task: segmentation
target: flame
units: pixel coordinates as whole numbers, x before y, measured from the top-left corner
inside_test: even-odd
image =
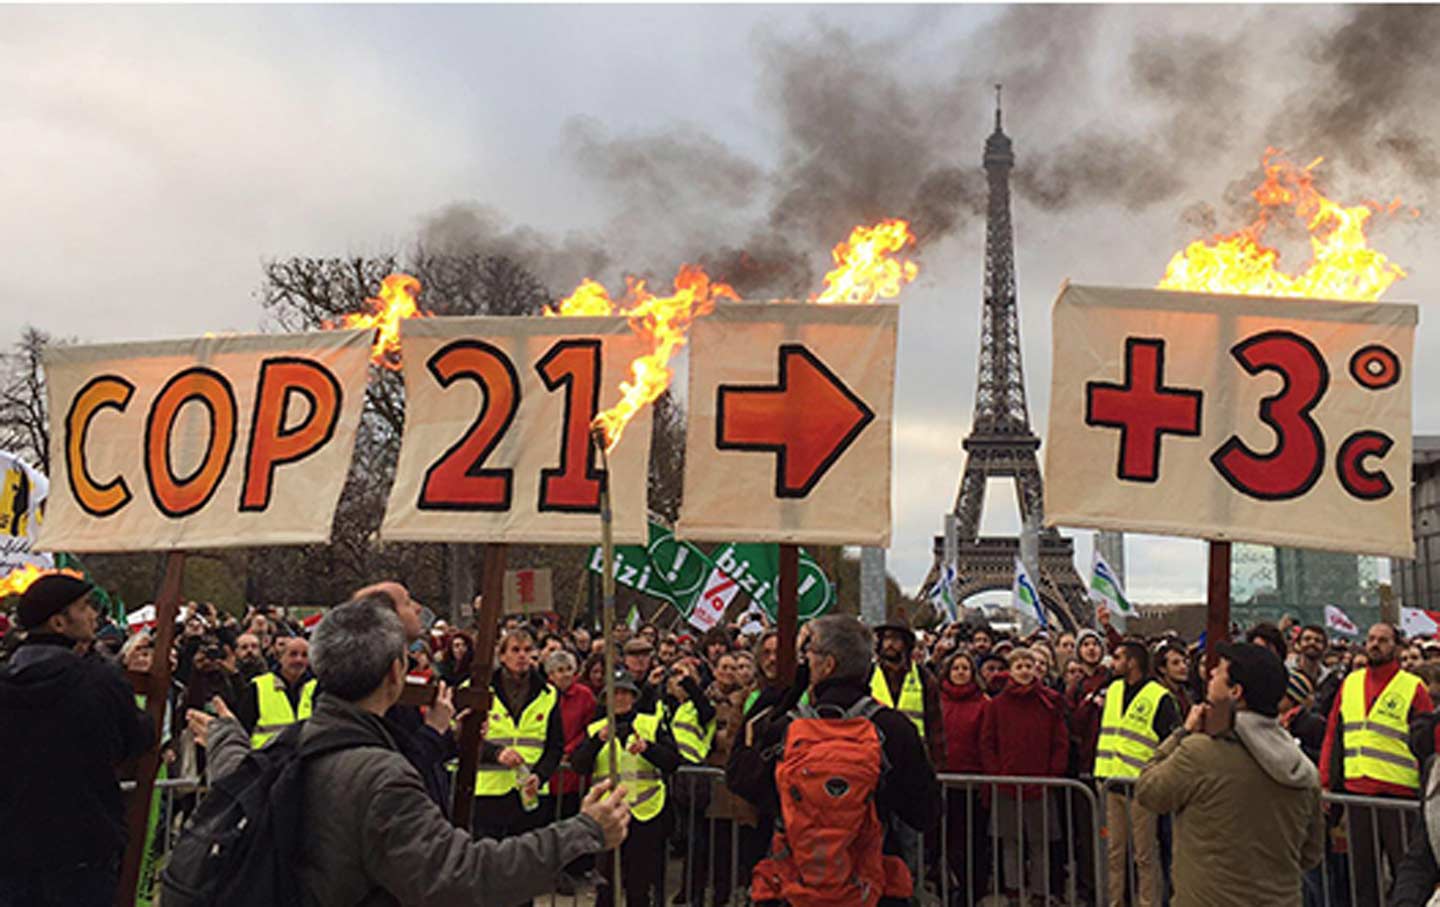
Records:
[[[668,386],[673,375],[668,363],[684,344],[692,322],[713,310],[716,299],[741,300],[731,285],[713,281],[699,265],[682,265],[673,283],[674,294],[662,298],[651,294],[643,281],[627,278],[627,292],[618,305],[603,285],[588,277],[553,309],[546,307],[545,316],[564,317],[622,315],[630,319],[631,329],[648,343],[649,351],[631,362],[629,378],[620,383],[621,399],[613,408],[599,414],[592,425],[604,431],[608,450],[613,450],[627,424],[642,407],[654,401]],[[893,298],[918,275],[918,266],[908,259],[896,260],[893,255],[916,241],[905,220],[887,219],[872,226],[855,226],[848,240],[837,245],[831,252],[836,268],[826,274],[824,291],[809,298],[812,303],[870,303],[879,298]]]
[[[370,312],[348,314],[338,323],[326,322],[324,328],[373,328],[376,333],[371,359],[377,364],[391,370],[400,370],[400,324],[404,319],[429,316],[420,311],[416,297],[421,288],[420,280],[411,275],[398,272],[386,276],[382,281],[379,298],[367,298],[366,303]]]
[[[617,305],[602,284],[587,278],[553,310],[546,307],[545,316],[599,316],[619,314],[628,318],[631,328],[648,346],[649,350],[631,362],[629,377],[620,383],[621,399],[613,407],[597,415],[592,425],[604,431],[608,450],[613,450],[625,427],[641,408],[655,400],[669,385],[673,373],[668,363],[684,344],[693,320],[712,312],[716,299],[723,298],[739,301],[740,297],[730,285],[712,281],[700,265],[681,265],[673,283],[673,294],[661,297],[651,293],[643,280],[627,278],[627,293]]]
[[[83,580],[83,575],[79,572],[69,568],[57,569],[43,569],[33,564],[27,564],[19,567],[0,579],[0,599],[10,596],[23,594],[34,582],[46,575],[64,575]]]
[[[1398,199],[1387,206],[1368,201],[1346,207],[1326,197],[1315,186],[1313,170],[1324,158],[1319,158],[1302,168],[1280,157],[1280,152],[1270,147],[1264,156],[1265,180],[1251,193],[1260,206],[1259,217],[1243,229],[1207,242],[1197,240],[1171,258],[1159,289],[1266,296],[1375,301],[1406,272],[1380,252],[1370,248],[1364,231],[1374,213],[1392,213],[1401,207]],[[1278,269],[1279,251],[1263,244],[1264,233],[1275,217],[1288,210],[1307,227],[1313,256],[1304,271],[1293,275]]]
[[[856,225],[847,241],[837,244],[831,252],[836,267],[825,275],[823,292],[809,297],[812,303],[872,304],[878,298],[892,299],[899,295],[904,285],[914,280],[918,274],[918,266],[910,259],[896,260],[890,256],[916,242],[907,222],[899,219],[886,219],[872,226]]]

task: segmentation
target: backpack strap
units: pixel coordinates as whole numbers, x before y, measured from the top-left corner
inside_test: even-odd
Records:
[[[870,721],[875,730],[880,746],[881,774],[880,785],[884,785],[891,766],[884,747],[886,739],[884,731],[874,720],[875,716],[885,707],[870,695],[864,695],[846,711],[846,717],[863,717]]]
[[[854,718],[861,717],[873,720],[874,715],[882,708],[881,704],[870,695],[862,695],[850,708],[843,713],[842,718]]]

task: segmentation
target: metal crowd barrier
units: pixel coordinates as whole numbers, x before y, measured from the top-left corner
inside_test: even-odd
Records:
[[[1100,815],[1094,791],[1084,782],[1065,778],[941,774],[941,814],[932,828],[919,830],[908,858],[915,883],[914,904],[948,907],[988,907],[988,903],[1005,903],[1006,892],[1013,891],[1024,897],[1044,897],[1044,903],[1080,907],[1099,894],[1103,904],[1103,871],[1099,846],[1078,846],[1077,828],[1092,842],[1099,841]],[[674,834],[683,845],[679,867],[665,866],[660,893],[667,898],[683,893],[690,907],[731,907],[748,904],[749,877],[741,872],[741,824],[732,818],[716,817],[710,808],[713,784],[723,784],[723,771],[717,767],[682,767],[670,786]],[[1008,795],[1018,784],[1041,795],[1031,802]],[[763,839],[768,848],[768,832],[756,831]],[[678,875],[678,889],[667,883]]]
[[[1413,837],[1425,834],[1420,825],[1421,803],[1416,799],[1371,797],[1323,792],[1322,803],[1326,818],[1325,841],[1321,863],[1302,875],[1302,907],[1391,907],[1390,889]],[[1108,779],[1101,785],[1102,807],[1109,808],[1109,793],[1123,798],[1126,841],[1131,839],[1134,780]],[[1162,888],[1152,903],[1165,904],[1173,894],[1169,865],[1157,865],[1157,879]],[[1131,893],[1139,889],[1138,867],[1132,852],[1126,859],[1127,882]],[[1112,817],[1106,814],[1104,827],[1113,835]]]
[[[1131,842],[1133,780],[1108,779],[1095,788],[1089,781],[1066,778],[941,774],[941,817],[931,828],[919,830],[907,859],[917,886],[911,903],[923,907],[991,907],[1018,893],[1021,903],[1039,897],[1044,904],[1077,907],[1110,904],[1107,841],[1118,832]],[[1399,863],[1419,828],[1420,803],[1416,800],[1325,794],[1323,800],[1328,815],[1324,859],[1303,878],[1303,907],[1391,907],[1389,894]],[[664,852],[654,856],[663,863],[655,903],[710,907],[741,907],[748,904],[749,873],[742,875],[742,825],[732,817],[717,816],[713,807],[716,790],[723,786],[724,770],[707,766],[685,766],[668,782],[667,797],[671,828]],[[193,802],[182,799],[205,793],[203,778],[159,779],[155,788],[162,797],[157,838],[157,853],[167,855]],[[543,907],[578,907],[595,903],[589,884],[581,884],[573,895],[552,895],[536,900]],[[572,797],[551,796],[543,800],[548,822],[575,815],[582,792]],[[1172,896],[1169,869],[1157,844],[1155,905],[1167,904]],[[1133,852],[1125,860],[1127,889],[1131,895],[1138,890],[1139,874]],[[768,833],[755,830],[749,842],[752,859],[769,844]],[[1017,785],[1042,794],[1031,802],[1009,794]],[[1123,815],[1111,815],[1112,794],[1124,803]],[[135,782],[123,782],[122,789],[133,790]]]
[[[1100,816],[1093,789],[1084,782],[1068,778],[941,774],[942,812],[938,827],[928,835],[940,839],[935,873],[925,870],[916,878],[938,889],[939,904],[972,907],[991,897],[1005,903],[1006,892],[1017,892],[1022,904],[1037,896],[1045,903],[1079,907],[1097,894],[1103,899],[1103,877],[1099,847],[1076,847],[1082,839],[1099,842]],[[1022,792],[1038,792],[1040,796],[1030,801],[1014,795],[1017,784]],[[952,837],[963,832],[957,853]],[[922,836],[921,866],[925,865]],[[952,893],[952,884],[963,886]]]
[[[1420,823],[1421,806],[1418,800],[1369,797],[1345,794],[1325,794],[1323,798],[1328,813],[1340,810],[1338,820],[1327,820],[1326,846],[1320,867],[1305,876],[1304,907],[1389,907],[1391,886],[1413,835],[1425,835]]]

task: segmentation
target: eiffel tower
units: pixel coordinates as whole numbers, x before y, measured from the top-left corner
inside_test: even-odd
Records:
[[[977,389],[971,433],[963,441],[966,461],[954,510],[958,539],[952,596],[957,603],[978,592],[1011,589],[1022,541],[1017,537],[981,537],[979,532],[987,481],[991,477],[1013,478],[1023,526],[1039,527],[1043,521],[1043,485],[1037,457],[1040,441],[1031,428],[1026,400],[1019,332],[1010,202],[1009,175],[1015,162],[1011,139],[1002,131],[1000,86],[996,86],[995,130],[986,141],[983,161],[989,183],[984,292]],[[1073,565],[1073,543],[1052,528],[1038,529],[1038,575],[1032,577],[1045,607],[1068,629],[1090,625],[1093,613],[1085,586]],[[922,589],[928,591],[942,579],[946,545],[944,536],[934,538],[934,562]]]

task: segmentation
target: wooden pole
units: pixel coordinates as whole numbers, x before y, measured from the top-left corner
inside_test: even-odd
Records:
[[[777,670],[782,686],[791,686],[795,681],[797,666],[796,644],[798,632],[798,545],[780,544],[779,549],[779,594],[777,620],[778,626]]]
[[[1209,562],[1207,590],[1206,659],[1207,667],[1212,668],[1218,658],[1217,647],[1220,643],[1228,641],[1230,629],[1230,599],[1231,543],[1227,541],[1209,540],[1208,545]]]
[[[618,745],[615,715],[615,657],[613,635],[616,589],[614,565],[613,518],[608,465],[608,438],[603,428],[598,426],[593,429],[592,437],[600,463],[600,496],[602,551],[602,628],[605,658],[605,701],[609,779],[612,789],[619,786]],[[612,903],[619,904],[623,890],[622,877],[621,848],[617,846],[612,853],[612,874],[611,883]]]
[[[150,669],[144,683],[145,708],[155,732],[155,743],[138,761],[136,767],[136,786],[127,805],[127,842],[116,893],[116,907],[131,907],[135,904],[152,796],[159,766],[161,737],[171,678],[170,654],[182,590],[185,552],[173,551],[167,554],[163,579],[156,603],[156,635]]]
[[[475,778],[478,766],[481,728],[489,712],[499,618],[503,605],[507,547],[504,543],[490,543],[485,546],[482,583],[482,601],[480,613],[477,617],[477,636],[470,677],[470,687],[474,695],[467,704],[472,712],[460,723],[459,758],[452,804],[452,820],[458,828],[469,830],[475,797]]]

